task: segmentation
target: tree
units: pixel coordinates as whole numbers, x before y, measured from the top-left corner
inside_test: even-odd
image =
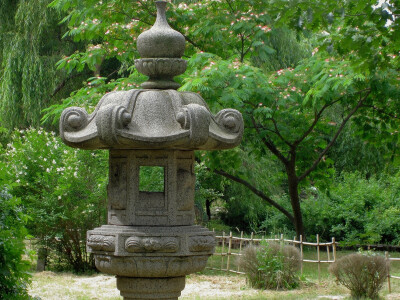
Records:
[[[283,165],[286,172],[288,184],[287,188],[291,204],[291,213],[245,178],[225,171],[230,165],[225,165],[221,169],[220,159],[212,158],[214,171],[246,186],[253,192],[281,211],[293,224],[298,235],[304,234],[299,192],[302,184],[314,182],[324,176],[333,162],[328,156],[328,153],[351,118],[365,130],[374,128],[380,135],[380,140],[390,139],[397,142],[397,135],[392,135],[398,126],[397,119],[398,108],[392,106],[399,95],[398,64],[397,50],[398,20],[388,23],[386,22],[397,14],[398,7],[387,4],[381,7],[372,8],[376,1],[368,1],[357,4],[345,1],[339,3],[332,1],[322,8],[318,1],[272,1],[264,4],[271,18],[276,21],[272,26],[291,26],[300,30],[310,29],[316,32],[315,47],[312,56],[304,60],[293,69],[289,68],[278,71],[274,74],[263,73],[249,63],[243,62],[241,58],[227,60],[215,55],[205,54],[198,55],[192,58],[192,63],[201,65],[186,82],[183,89],[200,91],[207,99],[212,99],[212,107],[235,106],[244,114],[247,132],[245,143],[251,143],[254,149],[262,155],[265,150],[270,151]],[[331,16],[338,6],[343,14],[325,22],[327,16]],[[307,13],[311,21],[308,27],[304,25]],[[371,36],[371,32],[379,32],[377,37]]]
[[[53,9],[48,8],[49,0],[35,0],[31,1],[21,0],[5,0],[0,2],[0,125],[10,130],[32,126],[39,127],[42,110],[68,96],[70,92],[80,87],[80,81],[88,76],[87,73],[82,74],[74,73],[68,74],[61,70],[56,70],[56,62],[62,58],[63,54],[75,51],[82,46],[78,43],[73,43],[68,39],[61,39],[66,26],[58,24],[63,15]]]
[[[280,164],[286,175],[286,183],[282,183],[290,199],[290,209],[276,201],[269,191],[232,167],[241,162],[235,151],[205,154],[202,159],[217,173],[241,184],[284,214],[292,223],[298,235],[304,234],[300,195],[301,188],[328,178],[334,171],[333,162],[329,157],[329,152],[350,120],[362,130],[365,139],[377,134],[381,142],[397,143],[398,109],[395,100],[399,97],[398,17],[399,6],[397,2],[377,6],[377,1],[312,1],[279,0],[269,1],[209,1],[175,1],[168,13],[171,26],[183,33],[188,43],[185,55],[189,59],[188,72],[177,79],[184,83],[182,90],[199,91],[214,111],[227,107],[237,108],[243,113],[245,124],[244,149],[249,149],[254,157],[262,157],[269,151]],[[103,1],[77,1],[55,0],[51,6],[66,11],[69,28],[67,35],[78,41],[84,40],[92,44],[83,52],[72,54],[59,62],[59,67],[68,70],[81,70],[86,66],[94,70],[114,58],[120,61],[119,78],[114,80],[100,71],[102,77],[90,78],[86,86],[64,101],[62,106],[55,106],[48,110],[48,117],[57,117],[63,107],[76,104],[92,107],[105,92],[117,89],[123,90],[138,86],[144,79],[132,66],[132,58],[139,56],[135,50],[135,37],[154,22],[154,7],[147,1],[132,2],[124,0]]]

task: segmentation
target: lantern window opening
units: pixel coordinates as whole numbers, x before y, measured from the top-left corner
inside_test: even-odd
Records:
[[[149,166],[143,165],[145,166],[140,166],[139,173],[139,192],[160,192],[165,193],[165,166]]]

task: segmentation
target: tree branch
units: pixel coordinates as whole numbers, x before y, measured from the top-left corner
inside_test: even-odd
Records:
[[[234,11],[232,4],[229,0],[226,0],[227,3],[233,15],[235,13],[235,9]]]
[[[273,200],[267,196],[261,191],[256,188],[251,184],[245,180],[242,179],[238,177],[225,172],[226,171],[214,169],[213,172],[245,186],[246,187],[256,195],[267,202],[269,204],[277,209],[281,212],[293,223],[294,223],[294,217],[284,208]]]
[[[312,131],[318,122],[321,116],[325,109],[340,101],[342,99],[340,98],[332,102],[325,104],[318,113],[315,114],[314,120],[310,127],[309,127],[307,131],[305,131],[303,135],[293,143],[294,148],[295,147],[299,145]]]
[[[272,142],[267,140],[266,138],[261,135],[259,128],[256,123],[252,115],[250,117],[255,128],[262,141],[266,146],[277,158],[283,162],[285,166],[287,165],[289,161],[288,160],[276,147]]]
[[[279,128],[278,130],[277,124],[275,119],[271,118],[271,120],[274,126],[275,130],[275,134],[285,143],[291,148],[294,148],[293,144],[290,143],[285,139],[283,137],[280,133]]]
[[[366,95],[362,98],[360,94],[361,99],[359,100],[357,104],[348,114],[342,122],[332,139],[325,148],[319,155],[315,161],[313,163],[310,168],[306,170],[303,174],[298,177],[298,182],[299,182],[306,178],[318,165],[324,156],[336,141],[349,119],[353,116],[362,105],[370,93],[370,91],[368,91]]]
[[[62,91],[62,89],[68,81],[72,79],[81,75],[82,74],[75,74],[66,78],[61,82],[59,83],[50,96],[50,97],[54,97],[61,89]]]
[[[363,107],[366,107],[371,108],[376,111],[380,113],[395,119],[400,119],[400,117],[396,115],[386,112],[385,110],[372,105],[363,105]]]

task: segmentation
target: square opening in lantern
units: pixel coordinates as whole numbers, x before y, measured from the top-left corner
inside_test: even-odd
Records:
[[[164,192],[165,188],[165,168],[161,166],[140,166],[139,177],[139,192]]]

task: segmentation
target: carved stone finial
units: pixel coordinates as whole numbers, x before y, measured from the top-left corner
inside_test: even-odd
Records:
[[[180,57],[184,54],[185,46],[185,39],[182,34],[170,27],[166,18],[166,6],[167,2],[163,1],[156,1],[157,13],[156,21],[152,28],[140,34],[137,40],[137,48],[142,58],[135,60],[135,66],[139,72],[150,77],[149,80],[142,84],[142,88],[159,89],[176,89],[181,86],[173,81],[173,77],[181,74],[185,72],[187,62]]]

